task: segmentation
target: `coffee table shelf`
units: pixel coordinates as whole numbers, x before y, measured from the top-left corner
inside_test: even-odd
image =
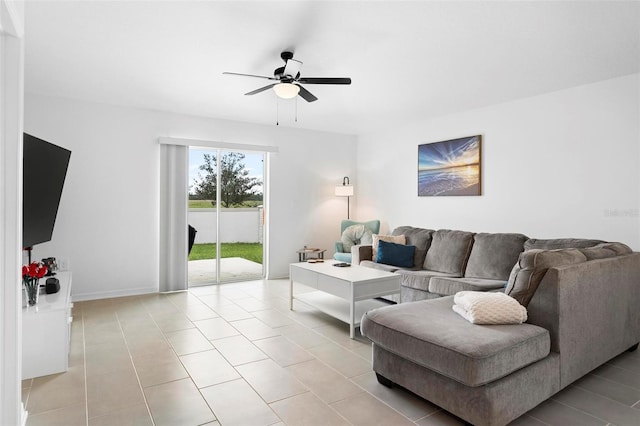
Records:
[[[295,295],[295,299],[300,301],[323,312],[324,313],[349,324],[350,320],[350,305],[348,301],[333,295],[320,291],[314,291],[312,292]],[[360,318],[368,311],[377,308],[390,305],[389,303],[374,299],[369,299],[355,302],[355,316],[354,327],[360,326]]]
[[[383,296],[400,293],[400,275],[380,270],[355,265],[343,268],[332,266],[337,261],[329,260],[322,263],[295,263],[290,265],[290,310],[294,308],[293,301],[297,299],[323,312],[349,324],[351,339],[355,337],[355,327],[359,326],[360,319],[366,311],[385,305],[387,303],[372,299]],[[294,295],[294,283],[303,284],[317,290]]]

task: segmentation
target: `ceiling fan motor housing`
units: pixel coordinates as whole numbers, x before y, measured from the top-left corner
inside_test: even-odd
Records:
[[[281,55],[282,60],[286,63],[288,60],[293,58],[293,53],[288,51],[282,51],[280,57]]]

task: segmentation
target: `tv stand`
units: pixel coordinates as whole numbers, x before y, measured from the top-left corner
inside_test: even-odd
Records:
[[[70,298],[71,284],[71,272],[64,271],[57,274],[61,289],[56,293],[50,294],[40,293],[37,305],[23,307],[22,314],[22,336],[23,343],[22,364],[22,380],[26,379],[68,371],[69,348],[70,343],[72,315],[71,310],[73,305]]]

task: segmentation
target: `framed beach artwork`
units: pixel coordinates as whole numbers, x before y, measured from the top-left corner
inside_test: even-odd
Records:
[[[432,143],[423,144],[418,146],[418,196],[481,196],[481,135],[467,137]]]

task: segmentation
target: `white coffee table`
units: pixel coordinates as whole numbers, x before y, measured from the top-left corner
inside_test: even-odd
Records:
[[[400,275],[380,270],[353,265],[349,267],[336,267],[332,265],[337,261],[327,260],[322,263],[295,263],[290,265],[290,309],[293,310],[293,300],[297,299],[350,325],[350,338],[355,337],[355,328],[359,326],[362,315],[369,310],[388,305],[384,302],[372,299],[400,292]],[[294,295],[294,282],[306,285],[318,290]]]

